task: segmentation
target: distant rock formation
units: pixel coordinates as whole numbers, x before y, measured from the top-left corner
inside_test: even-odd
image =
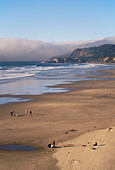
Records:
[[[90,63],[94,62],[103,63],[115,63],[115,45],[111,44],[104,44],[106,45],[102,45],[97,47],[81,48],[78,48],[73,51],[69,56],[61,56],[53,58],[52,59],[47,61],[47,62],[60,63],[88,63],[86,62]]]

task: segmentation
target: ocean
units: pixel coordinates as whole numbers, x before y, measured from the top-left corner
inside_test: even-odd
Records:
[[[66,84],[71,83],[75,81],[78,81],[92,79],[94,78],[88,78],[88,77],[102,74],[104,74],[97,71],[100,70],[111,69],[115,68],[115,66],[111,64],[69,64],[53,63],[33,62],[1,62],[0,65],[0,95],[38,95],[46,93],[60,92],[64,92],[68,90],[69,89],[59,88],[53,88],[51,87],[57,85],[62,84]],[[4,96],[0,97],[0,104],[4,104],[7,103],[12,102],[12,100],[16,102],[23,101],[19,98],[9,97],[5,98]]]

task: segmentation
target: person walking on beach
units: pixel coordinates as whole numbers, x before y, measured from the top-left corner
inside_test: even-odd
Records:
[[[25,114],[28,115],[28,109],[25,109]]]
[[[32,116],[32,111],[30,109],[30,116]]]

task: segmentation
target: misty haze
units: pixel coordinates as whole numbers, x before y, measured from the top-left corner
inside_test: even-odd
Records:
[[[70,42],[46,42],[37,40],[21,39],[17,38],[5,39],[0,39],[0,61],[44,61],[52,57],[62,55],[69,53],[71,53],[74,49],[79,48],[87,47],[96,46],[104,44],[115,44],[115,37],[111,37],[107,38],[104,38],[97,40],[82,41]]]

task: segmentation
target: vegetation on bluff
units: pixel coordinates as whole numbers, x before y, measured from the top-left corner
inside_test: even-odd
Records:
[[[104,62],[109,63],[115,63],[115,45],[111,44],[107,44],[103,45],[96,47],[82,48],[76,49],[68,56],[66,56],[62,57],[64,56],[55,57],[55,58],[48,61],[48,62],[61,63],[84,63],[89,62],[89,63],[93,62],[106,63]]]

